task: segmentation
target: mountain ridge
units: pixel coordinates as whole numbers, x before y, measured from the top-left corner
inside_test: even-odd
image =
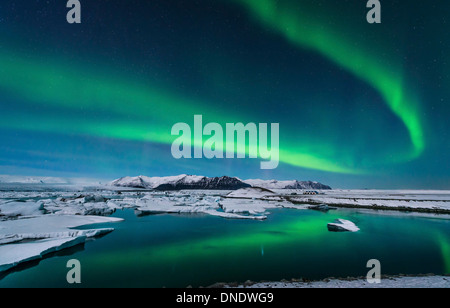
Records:
[[[254,179],[250,180],[242,180],[236,177],[223,176],[221,177],[211,177],[191,175],[182,174],[177,176],[159,177],[149,177],[140,175],[135,177],[123,177],[115,180],[110,183],[111,186],[120,187],[145,189],[166,190],[181,190],[196,189],[219,190],[233,190],[250,187],[260,187],[268,189],[296,189],[329,190],[331,187],[318,182],[293,180],[289,181],[265,180]]]
[[[260,187],[268,189],[303,189],[310,190],[308,189],[315,190],[329,190],[333,189],[329,186],[315,181],[309,181],[287,180],[286,181],[270,180],[251,179],[243,181],[255,187]]]

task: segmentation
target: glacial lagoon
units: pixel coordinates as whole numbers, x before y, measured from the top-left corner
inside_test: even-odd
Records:
[[[386,211],[375,211],[348,209],[340,209],[324,213],[310,210],[274,209],[266,221],[224,219],[220,217],[198,214],[185,215],[167,214],[137,217],[132,209],[117,210],[112,216],[126,219],[122,222],[92,225],[85,228],[114,227],[115,231],[103,237],[90,240],[83,245],[64,250],[36,262],[23,265],[0,276],[0,287],[167,287],[208,286],[218,282],[275,281],[297,279],[317,280],[332,277],[365,277],[369,270],[366,266],[368,259],[378,259],[381,263],[381,275],[407,274],[411,275],[431,273],[441,275],[450,273],[450,221],[448,216]],[[361,229],[357,232],[329,232],[326,224],[338,218],[350,220]],[[81,265],[81,285],[69,285],[66,280],[66,275],[69,270],[66,266],[69,259],[78,259]]]

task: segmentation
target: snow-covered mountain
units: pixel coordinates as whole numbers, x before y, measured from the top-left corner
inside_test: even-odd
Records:
[[[331,190],[331,187],[314,181],[305,181],[289,180],[285,181],[271,180],[250,179],[243,182],[255,187],[260,187],[268,189],[289,189],[320,190]]]
[[[211,178],[203,176],[187,175],[178,175],[180,176],[158,177],[148,177],[144,176],[130,177],[124,177],[111,182],[112,186],[120,187],[137,188],[163,190],[171,190],[194,189],[227,190],[234,190],[251,186],[243,182],[238,178],[225,176],[219,177],[211,177]]]
[[[290,181],[262,180],[256,179],[243,181],[235,177],[221,176],[223,177],[209,177],[183,174],[183,175],[163,177],[149,177],[145,176],[129,177],[123,177],[112,182],[111,185],[116,187],[137,188],[145,189],[166,190],[198,189],[221,190],[234,190],[249,187],[260,187],[268,189],[311,189],[318,190],[331,189],[331,187],[317,182],[307,181],[300,181],[294,180]]]

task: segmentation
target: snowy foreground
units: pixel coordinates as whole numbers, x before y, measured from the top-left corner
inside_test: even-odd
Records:
[[[7,270],[20,264],[29,261],[39,259],[49,253],[84,243],[89,238],[108,233],[115,229],[110,228],[79,230],[71,229],[79,226],[100,223],[121,221],[121,219],[95,216],[53,215],[44,215],[46,216],[28,217],[24,217],[21,219],[4,221],[0,223],[0,272]]]
[[[341,280],[337,279],[327,279],[322,281],[310,282],[264,282],[252,284],[251,283],[235,286],[223,285],[220,287],[231,288],[231,287],[238,288],[450,288],[450,276],[422,276],[420,277],[392,277],[381,279],[381,283],[377,284],[369,284],[366,279]]]
[[[119,209],[131,208],[137,216],[166,213],[211,215],[231,219],[265,220],[273,209],[286,208],[302,210],[316,210],[327,211],[335,207],[358,207],[372,209],[389,209],[407,211],[424,211],[436,214],[450,214],[450,191],[360,191],[328,190],[318,195],[304,195],[302,190],[279,189],[273,190],[262,188],[248,187],[233,191],[219,190],[196,190],[164,191],[124,188],[101,185],[86,187],[70,184],[59,186],[35,183],[31,180],[24,184],[0,184],[0,273],[24,262],[41,258],[49,253],[84,243],[87,239],[112,232],[114,223],[121,220],[109,216]],[[346,231],[358,232],[359,228],[352,222],[339,219],[328,223],[328,230],[334,232]],[[78,230],[74,228],[97,223],[112,223],[111,228]]]

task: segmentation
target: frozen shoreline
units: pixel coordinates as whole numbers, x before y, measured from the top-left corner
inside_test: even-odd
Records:
[[[443,214],[450,214],[450,191],[399,190],[334,190],[328,191],[324,194],[314,195],[300,195],[293,191],[289,192],[275,191],[282,194],[290,201],[295,204],[308,204],[312,205],[325,204],[336,207],[343,208],[355,208],[375,210],[387,210]]]
[[[209,287],[214,288],[450,288],[450,276],[420,275],[415,276],[390,276],[382,277],[380,284],[369,284],[366,279],[360,278],[337,279],[333,278],[326,279],[319,281],[303,282],[305,281],[290,281],[268,282],[247,282],[243,284],[227,284],[219,283]]]

